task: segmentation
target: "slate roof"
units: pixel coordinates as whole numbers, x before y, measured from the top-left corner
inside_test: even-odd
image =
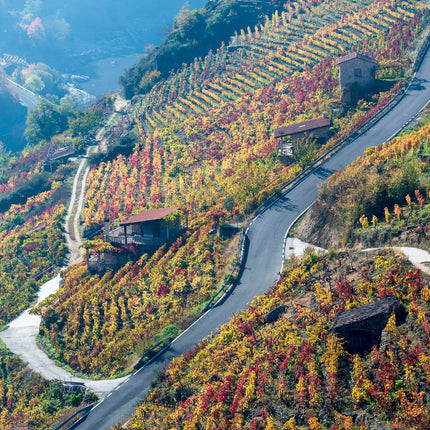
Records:
[[[174,211],[178,210],[178,207],[173,207],[171,208],[165,208],[153,210],[148,210],[141,212],[125,221],[119,224],[123,226],[125,225],[129,225],[141,223],[148,221],[160,220]]]
[[[284,136],[297,134],[305,131],[309,131],[325,127],[330,126],[330,118],[321,117],[321,118],[314,119],[299,123],[293,124],[275,129],[274,136],[275,138],[279,138]]]
[[[384,299],[349,310],[337,314],[334,319],[332,325],[333,330],[351,326],[360,322],[370,321],[376,317],[390,316],[391,314],[399,304],[397,297],[391,296]]]
[[[353,59],[361,59],[361,60],[370,62],[376,64],[377,62],[376,60],[368,55],[364,55],[356,52],[354,52],[343,56],[335,60],[336,65],[349,61]]]

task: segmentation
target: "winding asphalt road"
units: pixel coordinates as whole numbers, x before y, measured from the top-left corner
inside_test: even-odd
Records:
[[[308,208],[317,197],[318,185],[336,171],[344,168],[364,152],[365,148],[378,145],[387,141],[425,106],[430,99],[430,54],[427,53],[419,70],[404,97],[391,111],[374,126],[306,177],[292,189],[287,192],[265,211],[255,218],[248,231],[249,246],[244,269],[238,284],[228,298],[221,304],[206,313],[186,331],[181,334],[161,356],[149,365],[132,375],[92,410],[85,422],[78,426],[79,430],[108,429],[121,420],[125,421],[129,418],[140,399],[148,394],[151,382],[156,376],[157,372],[173,358],[191,349],[195,344],[225,323],[229,321],[234,314],[245,308],[254,296],[262,294],[277,280],[281,265],[285,233],[299,215]]]
[[[30,110],[36,107],[36,106],[42,98],[31,91],[25,88],[9,78],[7,78],[7,80],[11,86],[13,86],[17,91],[19,95],[20,101],[20,102]]]

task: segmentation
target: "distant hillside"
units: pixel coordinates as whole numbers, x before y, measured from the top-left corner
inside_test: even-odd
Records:
[[[329,142],[315,151],[324,152],[384,105],[397,92],[408,69],[407,54],[414,50],[428,20],[427,6],[414,0],[385,2],[374,0],[302,0],[286,4],[286,10],[273,14],[253,28],[240,28],[232,46],[223,45],[186,65],[128,104],[110,95],[99,106],[116,109],[102,138],[109,143],[106,154],[91,157],[80,224],[85,232],[99,232],[108,216],[112,227],[142,210],[180,206],[186,213],[187,226],[183,233],[151,255],[136,255],[120,269],[98,274],[88,272],[85,261],[63,272],[64,287],[38,307],[43,319],[39,337],[56,360],[70,365],[74,371],[104,377],[130,370],[146,350],[189,326],[231,272],[239,240],[216,235],[217,227],[241,226],[256,207],[301,171],[302,166],[280,161],[273,132],[276,127],[318,117],[327,111],[333,123]],[[423,340],[418,336],[392,340],[389,353],[368,355],[365,362],[350,362],[327,329],[332,317],[343,308],[371,302],[388,293],[398,294],[411,315],[403,329],[428,336],[426,303],[415,293],[422,291],[426,302],[430,294],[414,271],[396,266],[403,261],[382,258],[366,261],[366,256],[346,256],[332,252],[322,259],[310,255],[302,262],[290,266],[278,285],[230,324],[208,348],[203,344],[162,373],[157,391],[138,411],[133,423],[136,428],[227,428],[229,424],[255,429],[294,428],[295,424],[320,430],[319,423],[346,428],[360,425],[353,408],[358,407],[365,423],[372,427],[375,410],[387,422],[404,419],[414,402],[418,407],[429,401],[415,389],[424,390],[430,361],[426,342],[421,353],[412,349]],[[76,163],[64,164],[65,160],[44,164],[50,146],[41,143],[17,156],[0,156],[0,200],[6,208],[0,217],[0,323],[7,324],[30,304],[39,285],[65,263],[64,204],[69,194]],[[427,233],[429,202],[421,180],[429,172],[419,169],[417,195],[413,180],[408,188],[415,210],[422,195],[425,206],[408,217],[404,194],[393,195],[388,208],[392,219],[383,224],[379,206],[366,206],[365,212],[357,211],[349,233],[370,244],[375,235],[376,243],[403,229],[406,220],[418,243]],[[350,51],[369,52],[385,67],[378,71],[378,79],[388,78],[383,90],[349,108],[341,106],[335,58]],[[417,159],[417,170],[428,155],[428,145],[416,134],[402,140],[394,152],[386,152],[387,146],[368,151],[369,171],[377,170],[381,160],[389,166],[381,169],[402,179],[402,159]],[[72,132],[45,138],[59,145],[66,141],[80,149],[93,142],[92,118],[81,113],[70,115]],[[31,419],[19,414],[23,406],[34,402],[11,395],[25,391],[9,386],[10,376],[3,388],[0,378],[0,416],[9,419],[16,404],[15,426]],[[288,304],[290,313],[274,327],[263,323],[264,315],[280,304]],[[85,245],[95,258],[107,249],[102,234]],[[422,359],[416,378],[404,366]],[[48,181],[44,193],[38,185],[46,174]],[[373,181],[359,187],[373,194]],[[393,205],[398,204],[405,217],[400,221]],[[424,417],[421,428],[429,428],[425,411],[417,410]],[[391,372],[379,374],[376,369],[392,370],[395,363],[396,380]],[[380,219],[377,227],[372,226],[372,213]],[[414,428],[404,420],[396,428]],[[139,80],[139,92],[149,81]],[[347,384],[353,377],[358,390]],[[346,272],[349,284],[340,282]],[[291,298],[299,301],[297,308],[290,303]],[[318,157],[318,152],[311,152],[309,159]],[[353,229],[361,217],[362,227]],[[184,11],[186,18],[196,14]]]
[[[194,10],[184,7],[175,19],[172,30],[165,41],[158,47],[148,53],[136,66],[129,70],[121,80],[127,98],[139,93],[146,92],[146,88],[150,89],[150,87],[141,85],[142,78],[154,70],[158,70],[165,79],[171,71],[180,68],[183,63],[189,63],[196,57],[205,56],[209,50],[219,48],[222,42],[227,42],[235,32],[247,27],[253,28],[256,24],[264,20],[265,15],[270,15],[278,9],[282,9],[284,1],[274,0],[265,2],[255,1],[221,0],[209,0],[203,9]]]
[[[157,43],[160,39],[162,29],[169,24],[183,4],[184,0],[159,0],[155,2],[143,2],[139,0],[129,0],[125,2],[108,2],[101,0],[67,0],[59,3],[52,0],[3,0],[1,4],[0,19],[2,26],[2,37],[0,41],[0,51],[24,57],[30,62],[44,62],[57,69],[70,73],[71,68],[85,64],[90,60],[106,58],[114,55],[140,52],[147,43]],[[204,4],[204,0],[190,0],[191,7],[199,7]]]

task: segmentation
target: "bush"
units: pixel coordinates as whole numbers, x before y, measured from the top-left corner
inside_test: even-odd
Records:
[[[38,194],[49,189],[50,188],[50,184],[48,180],[48,173],[44,172],[43,173],[35,174],[28,180],[14,190],[7,193],[0,198],[0,212],[5,212],[14,204],[24,204],[27,200],[30,197]]]
[[[119,155],[129,156],[133,151],[135,142],[135,138],[131,136],[127,136],[122,139],[119,144],[113,145],[110,147],[107,153],[101,153],[91,154],[88,158],[88,162],[92,165],[96,165],[102,162],[106,162],[110,161],[114,159]]]

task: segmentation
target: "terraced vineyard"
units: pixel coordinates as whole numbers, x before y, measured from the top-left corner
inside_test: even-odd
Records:
[[[380,62],[403,63],[404,54],[422,28],[425,6],[415,2],[333,2],[298,2],[289,10],[274,16],[256,30],[238,34],[233,44],[192,63],[155,86],[150,93],[133,99],[135,123],[140,140],[131,156],[121,156],[93,167],[88,178],[83,221],[85,227],[101,226],[106,215],[114,223],[146,208],[180,206],[188,213],[188,232],[150,258],[145,255],[114,274],[90,275],[83,266],[72,268],[66,275],[65,289],[42,307],[44,333],[59,357],[77,370],[109,376],[134,363],[134,353],[148,347],[170,330],[176,331],[197,316],[196,310],[216,291],[228,262],[223,251],[226,242],[208,236],[208,231],[226,218],[241,219],[281,185],[301,171],[296,164],[285,165],[278,161],[273,131],[278,126],[321,116],[329,111],[332,121],[333,138],[318,151],[324,151],[391,98],[400,84],[359,103],[355,110],[340,110],[336,67],[333,56],[352,50],[369,50]],[[363,21],[368,37],[358,37],[358,26]],[[404,68],[383,71],[399,78]]]
[[[429,427],[430,355],[430,289],[428,270],[413,268],[397,250],[386,248],[363,252],[363,246],[416,246],[427,250],[430,242],[429,116],[424,122],[385,144],[366,149],[366,155],[330,177],[313,206],[302,231],[308,231],[312,218],[327,228],[318,231],[315,240],[324,242],[330,229],[339,236],[338,223],[345,229],[351,221],[353,226],[346,239],[355,238],[340,250],[332,249],[323,256],[308,251],[303,259],[290,258],[278,281],[265,295],[255,298],[246,310],[237,314],[213,336],[204,340],[162,370],[148,397],[141,402],[131,420],[119,428],[160,429],[178,427],[186,429],[320,429],[358,430],[387,425],[393,429],[425,429]],[[381,322],[375,318],[376,311],[366,313],[362,307],[388,298],[399,301],[403,312],[390,312],[381,326],[381,337],[371,345],[359,344],[357,331],[369,330],[369,319],[375,326]],[[351,333],[344,338],[332,328],[341,312],[357,310],[348,322]]]
[[[232,38],[232,43],[227,48],[224,44],[216,53],[211,52],[203,59],[197,59],[177,73],[172,73],[168,79],[155,85],[149,94],[138,101],[139,107],[136,111],[144,115],[146,124],[149,128],[169,126],[173,122],[179,123],[188,117],[203,113],[225,102],[229,102],[249,92],[253,93],[257,88],[262,88],[274,80],[278,80],[316,64],[328,56],[338,56],[352,49],[360,51],[369,50],[383,64],[387,61],[392,61],[411,40],[412,33],[396,34],[400,22],[413,20],[416,25],[424,6],[414,2],[351,2],[339,0],[335,2],[328,1],[314,2],[299,1],[288,5],[288,10],[275,14],[263,24],[252,29],[243,30]],[[385,42],[388,48],[382,53],[382,39],[386,33],[390,33]]]

